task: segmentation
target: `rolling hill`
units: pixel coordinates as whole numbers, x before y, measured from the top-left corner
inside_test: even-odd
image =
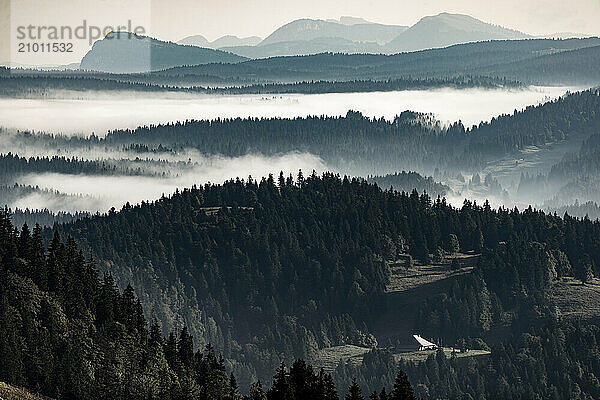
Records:
[[[389,52],[397,52],[412,51],[430,48],[448,47],[455,44],[491,40],[503,40],[526,39],[532,37],[521,32],[486,23],[467,15],[443,13],[438,15],[425,17],[388,43],[386,47]]]
[[[235,64],[223,65],[213,64],[175,68],[155,74],[155,80],[165,79],[169,76],[192,75],[209,75],[227,79],[248,78],[282,82],[309,80],[393,79],[405,77],[420,78],[440,78],[462,76],[494,76],[510,78],[528,84],[597,85],[600,80],[600,70],[596,67],[600,51],[600,38],[595,38],[556,40],[548,39],[508,40],[491,41],[461,44],[439,49],[433,49],[393,55],[375,54],[337,54],[325,53],[301,56],[255,59]]]
[[[161,41],[150,37],[140,36],[123,32],[112,32],[103,39],[95,42],[92,48],[84,57],[79,69],[103,72],[118,73],[136,73],[160,70],[178,66],[214,63],[232,63],[243,61],[244,57],[223,51],[192,46],[185,46],[170,42]]]
[[[291,22],[279,28],[261,42],[260,46],[281,42],[300,41],[308,41],[319,38],[340,38],[355,42],[374,42],[379,44],[383,44],[388,42],[407,29],[405,26],[377,24],[373,23],[360,23],[350,24],[334,21],[330,21],[307,19],[300,19]]]
[[[222,50],[250,58],[255,59],[284,56],[297,56],[317,54],[329,52],[350,54],[361,53],[381,53],[381,46],[374,42],[354,42],[345,38],[331,37],[322,37],[309,40],[299,40],[276,42],[258,46],[241,46],[223,47]]]

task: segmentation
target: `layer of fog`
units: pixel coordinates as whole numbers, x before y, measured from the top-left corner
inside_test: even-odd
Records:
[[[131,94],[115,93],[82,97],[78,99],[0,99],[0,126],[17,129],[86,136],[92,133],[102,137],[110,130],[193,119],[211,119],[233,117],[292,117],[312,115],[344,116],[349,109],[362,112],[365,116],[390,119],[405,110],[432,113],[442,122],[452,122],[460,120],[468,126],[489,120],[495,116],[556,98],[575,88],[557,87],[532,87],[525,89],[443,89],[388,92],[318,94],[304,95],[239,95],[233,96],[176,94],[170,93],[162,96],[155,93]]]
[[[275,157],[266,157],[255,155],[248,155],[237,158],[215,157],[207,158],[204,163],[192,165],[187,171],[181,171],[177,177],[163,178],[144,176],[116,176],[72,175],[51,173],[26,175],[19,180],[21,184],[53,190],[72,196],[67,199],[63,198],[53,200],[35,193],[21,198],[10,205],[11,208],[48,209],[55,212],[61,211],[70,212],[78,211],[105,212],[114,207],[118,209],[126,203],[136,204],[142,201],[154,201],[163,195],[171,195],[175,190],[207,183],[222,183],[227,180],[236,178],[247,179],[249,175],[256,179],[260,179],[271,173],[278,174],[281,170],[286,175],[296,176],[300,168],[307,175],[313,170],[320,171],[331,170],[317,156],[304,153],[291,153]]]
[[[221,164],[225,158],[215,155],[207,156],[192,148],[187,148],[176,150],[162,151],[124,150],[117,147],[111,147],[91,142],[85,142],[81,145],[74,144],[62,145],[60,141],[54,142],[50,140],[42,144],[36,143],[28,143],[22,140],[21,136],[12,131],[4,131],[0,136],[0,154],[12,153],[24,158],[37,157],[55,157],[76,158],[80,160],[95,161],[103,161],[110,160],[121,163],[132,162],[138,163],[140,167],[146,170],[152,167],[153,163],[159,164],[169,163],[168,167],[160,166],[165,169],[155,172],[169,172],[165,170],[177,168],[175,163],[191,163],[211,166],[216,163]]]
[[[99,160],[110,165],[119,165],[140,174],[133,176],[88,176],[45,174],[34,174],[18,179],[18,183],[59,191],[61,195],[57,196],[47,193],[31,193],[8,206],[22,208],[47,208],[53,211],[78,211],[103,212],[112,207],[118,208],[128,201],[133,204],[143,200],[155,200],[163,194],[170,194],[176,189],[206,182],[221,183],[227,179],[252,175],[257,178],[283,170],[294,175],[301,169],[307,172],[331,170],[333,166],[327,165],[316,156],[296,153],[270,158],[254,155],[237,158],[205,155],[194,149],[185,149],[175,152],[148,152],[126,151],[99,146],[75,147],[65,149],[19,143],[19,136],[6,134],[0,139],[0,145],[4,152],[11,152],[28,157],[57,155],[88,160]],[[481,204],[487,200],[495,208],[500,206],[523,209],[530,205],[541,208],[554,198],[563,185],[554,185],[543,190],[519,190],[520,175],[524,172],[531,175],[546,174],[554,163],[560,160],[565,153],[578,148],[579,144],[561,143],[539,147],[528,147],[516,156],[511,156],[495,161],[479,172],[481,184],[472,184],[473,174],[464,175],[460,180],[453,176],[434,176],[435,180],[448,185],[452,191],[446,195],[448,202],[459,208],[466,198]],[[574,197],[562,198],[552,204],[561,206],[572,204],[577,200],[582,203],[596,198],[578,195]],[[370,175],[370,171],[342,169],[337,172],[364,177]],[[500,189],[486,186],[483,181],[488,174],[497,181]],[[390,165],[387,173],[398,172]]]

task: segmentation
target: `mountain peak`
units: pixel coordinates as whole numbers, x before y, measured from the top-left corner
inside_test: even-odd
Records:
[[[192,35],[194,36],[189,36],[177,42],[178,44],[185,45],[189,45],[201,47],[208,47],[208,46],[210,42],[202,35]]]
[[[382,44],[390,41],[408,27],[403,26],[378,24],[372,23],[360,18],[343,16],[338,20],[301,19],[295,20],[280,27],[260,43],[261,46],[276,43],[298,41],[309,41],[317,39],[330,38],[342,39],[354,42],[369,42]]]
[[[432,48],[445,47],[456,44],[479,41],[494,40],[527,39],[531,36],[518,31],[487,23],[465,14],[453,14],[445,12],[436,15],[424,17],[388,44],[388,47],[394,51],[411,51]]]
[[[96,41],[89,52],[82,59],[79,69],[113,73],[133,73],[146,72],[170,68],[175,66],[192,65],[223,62],[238,62],[246,59],[243,57],[222,51],[173,43],[159,40],[148,36],[141,36],[126,32],[110,32],[101,40]]]

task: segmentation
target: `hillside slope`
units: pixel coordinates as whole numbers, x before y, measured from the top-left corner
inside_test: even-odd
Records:
[[[154,71],[185,65],[196,65],[212,63],[232,63],[243,61],[243,57],[222,51],[191,46],[184,46],[143,36],[139,36],[125,32],[112,32],[103,39],[95,42],[92,48],[81,61],[80,70],[86,70],[115,73],[134,73]]]
[[[306,41],[321,38],[340,38],[355,42],[371,42],[383,44],[391,40],[399,34],[408,28],[404,26],[388,25],[370,23],[346,24],[330,21],[307,19],[299,19],[291,22],[279,28],[261,42],[259,45],[262,46],[279,42],[300,41]]]
[[[389,51],[399,52],[419,50],[423,49],[444,47],[456,44],[479,41],[492,40],[521,39],[532,38],[528,35],[514,30],[504,28],[486,23],[467,15],[443,13],[438,15],[425,17],[395,38],[386,46]]]
[[[519,80],[525,83],[548,84],[568,84],[574,81],[585,81],[592,85],[597,85],[599,72],[595,58],[600,49],[600,38],[595,38],[558,40],[544,39],[520,40],[502,40],[462,44],[443,48],[391,55],[375,54],[333,54],[327,53],[293,57],[279,57],[251,60],[235,64],[221,65],[210,64],[191,67],[174,68],[154,75],[209,75],[224,78],[259,78],[264,80],[281,81],[353,79],[391,79],[403,77],[448,77],[469,75],[504,76]],[[266,49],[272,46],[287,46],[286,42],[260,47]],[[256,48],[248,47],[252,52]],[[319,43],[321,38],[313,43]]]
[[[33,394],[26,390],[14,387],[3,382],[0,382],[0,399],[3,400],[50,400],[50,398]]]

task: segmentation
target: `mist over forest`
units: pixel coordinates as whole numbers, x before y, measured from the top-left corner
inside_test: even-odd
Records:
[[[47,106],[47,100],[38,100],[54,116],[52,120],[40,117],[38,124],[53,124],[65,120],[72,111],[72,101],[89,110],[80,113],[82,126],[74,129],[71,136],[42,131],[3,128],[3,159],[7,169],[3,182],[6,194],[14,184],[32,188],[27,193],[4,200],[11,209],[47,209],[54,212],[106,212],[111,208],[151,200],[195,184],[216,183],[235,178],[246,179],[250,176],[259,179],[284,172],[286,176],[291,174],[329,171],[351,176],[386,176],[403,171],[414,171],[448,186],[449,190],[440,194],[459,207],[466,198],[484,203],[487,199],[493,206],[524,207],[531,205],[550,210],[558,207],[598,201],[594,191],[570,191],[567,185],[578,185],[588,172],[548,178],[570,159],[573,163],[581,147],[589,150],[590,146],[579,132],[559,132],[561,136],[542,140],[535,138],[528,143],[516,143],[520,148],[495,151],[494,157],[464,153],[476,140],[474,131],[486,131],[506,120],[535,112],[523,106],[551,107],[560,96],[569,99],[570,89],[558,87],[521,89],[437,89],[425,92],[393,92],[338,99],[308,100],[323,116],[304,115],[302,95],[269,99],[243,98],[226,100],[220,119],[195,122],[186,118],[175,124],[158,116],[154,107],[169,115],[169,110],[162,107],[158,95],[152,94],[145,100],[155,106],[147,108],[141,94],[132,94],[132,99],[72,100],[63,104]],[[332,129],[342,121],[349,125],[354,117],[370,129],[382,125],[399,133],[397,138],[382,137],[370,142],[352,134],[351,141],[338,144],[315,141],[309,132],[290,141],[285,138],[286,125],[304,130],[321,118],[330,121]],[[229,143],[197,141],[205,134],[196,134],[198,128],[219,131],[218,125],[237,131],[245,125],[260,130],[262,125],[279,137],[260,146],[260,132],[254,140],[241,138]],[[158,125],[144,125],[142,129],[128,128],[105,131],[89,131],[90,113],[101,123],[119,124],[119,116],[112,111],[114,107],[124,110],[124,118],[154,119]],[[249,118],[228,117],[232,100],[240,107],[239,116],[256,110],[262,115]],[[386,107],[404,107],[403,101],[421,110],[431,107],[431,113],[404,111],[393,114]],[[290,115],[254,103],[271,101],[288,104]],[[190,100],[191,95],[168,95],[164,101],[172,101],[174,107]],[[28,110],[27,103],[18,103],[10,109],[13,116]],[[408,182],[395,186],[396,190],[412,191]],[[343,112],[346,103],[354,105],[357,110]],[[421,153],[411,153],[423,145],[430,150]],[[20,170],[9,172],[15,162],[21,163]],[[548,121],[548,129],[555,129],[558,116],[556,121]],[[211,115],[221,115],[213,109],[203,111]],[[448,107],[448,98],[453,98],[452,107]],[[37,122],[26,119],[31,126]]]
[[[461,15],[442,13],[409,26],[384,25],[346,16],[337,20],[298,20],[282,26],[265,39],[228,37],[210,42],[198,34],[176,43],[144,36],[122,39],[112,31],[94,43],[79,65],[54,67],[0,67],[0,212],[0,396],[22,393],[53,399],[351,400],[600,398],[600,278],[600,38],[542,38]]]
[[[569,91],[577,91],[577,87],[529,87],[509,89],[458,89],[445,88],[428,90],[363,93],[287,94],[251,95],[208,95],[183,93],[89,92],[62,92],[39,99],[20,99],[0,98],[0,117],[4,128],[35,131],[47,133],[88,136],[94,134],[101,137],[111,130],[197,119],[236,118],[288,118],[325,115],[330,116],[344,116],[348,110],[359,111],[369,117],[392,119],[406,110],[433,114],[443,125],[461,120],[467,127],[503,114],[531,105],[557,98]]]

